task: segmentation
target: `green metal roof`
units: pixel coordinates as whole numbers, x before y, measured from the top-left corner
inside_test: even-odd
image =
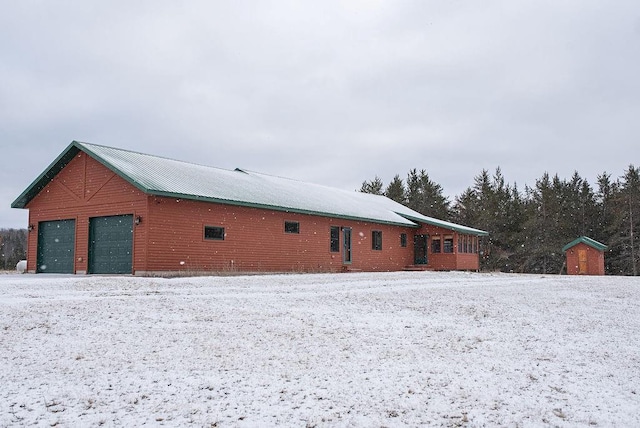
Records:
[[[345,190],[238,169],[228,170],[179,161],[110,147],[73,141],[64,151],[11,205],[15,208],[24,208],[73,158],[81,150],[145,193],[153,195],[236,205],[381,223],[417,227],[420,222],[472,235],[485,236],[487,232],[425,216],[383,196]]]
[[[563,247],[562,251],[565,252],[572,247],[580,243],[583,243],[596,249],[600,251],[604,251],[607,247],[606,245],[585,236],[581,236],[570,243]]]

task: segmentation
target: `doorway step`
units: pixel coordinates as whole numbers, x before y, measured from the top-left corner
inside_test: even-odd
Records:
[[[433,268],[426,265],[414,264],[412,265],[405,266],[404,271],[431,271],[435,270]]]

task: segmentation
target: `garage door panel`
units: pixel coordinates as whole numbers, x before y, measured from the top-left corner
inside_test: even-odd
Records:
[[[35,270],[39,273],[74,273],[75,235],[75,219],[68,219],[67,220],[45,221],[38,224],[37,266]]]
[[[89,273],[106,274],[132,274],[133,221],[133,215],[122,215],[120,216],[98,217],[90,219],[89,266]]]

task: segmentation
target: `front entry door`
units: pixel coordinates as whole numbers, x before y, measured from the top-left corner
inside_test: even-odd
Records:
[[[351,242],[352,234],[352,229],[345,227],[343,230],[343,264],[351,264],[352,260],[352,246]]]
[[[425,265],[428,263],[427,254],[427,241],[428,235],[421,234],[423,235],[414,235],[414,264],[419,265]]]
[[[579,274],[587,274],[588,272],[588,264],[587,251],[582,249],[580,249],[579,251],[578,249],[579,269]]]

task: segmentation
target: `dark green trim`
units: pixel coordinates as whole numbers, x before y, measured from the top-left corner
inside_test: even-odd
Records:
[[[361,217],[336,215],[332,213],[300,209],[247,202],[208,197],[197,195],[158,191],[148,188],[119,169],[96,153],[88,147],[74,140],[67,150],[73,146],[79,150],[83,151],[107,168],[141,191],[149,195],[182,199],[217,203],[261,209],[265,209],[282,212],[289,212],[301,214],[320,216],[343,219],[357,221],[362,221],[415,228],[419,228],[419,224],[408,224],[397,222],[379,220]],[[95,146],[101,147],[110,148],[106,146]],[[77,150],[71,158],[77,153]],[[245,172],[239,169],[237,171]],[[55,174],[50,177],[53,178]]]
[[[24,208],[75,156],[78,152],[82,151],[135,187],[147,195],[216,203],[253,208],[318,216],[340,219],[415,228],[419,228],[421,223],[429,224],[458,232],[464,234],[480,236],[487,236],[488,232],[433,219],[414,217],[397,212],[394,213],[414,224],[408,224],[401,222],[388,221],[356,216],[340,215],[334,213],[293,208],[241,201],[229,200],[190,194],[184,194],[154,190],[147,187],[121,170],[92,150],[91,146],[113,149],[110,147],[83,143],[74,140],[52,164],[11,204],[12,208]],[[142,154],[137,152],[129,151],[131,153]],[[236,170],[247,173],[240,169]],[[122,151],[128,150],[116,149]]]
[[[395,213],[411,221],[428,224],[434,226],[441,227],[445,229],[452,230],[466,235],[483,236],[487,236],[490,234],[488,232],[448,222],[440,221],[436,219],[431,220],[424,218],[420,218],[407,215],[402,213],[397,212]]]
[[[106,160],[82,143],[74,140],[16,200],[12,203],[11,208],[24,208],[80,151],[85,152],[101,164],[144,193],[149,195],[182,199],[217,203],[276,211],[329,217],[357,221],[363,221],[376,223],[418,228],[417,224],[407,224],[399,222],[384,221],[361,217],[336,215],[332,213],[322,212],[246,202],[207,197],[196,195],[158,191],[148,188]],[[98,146],[109,148],[105,146]]]
[[[148,188],[136,180],[135,180],[127,174],[106,160],[85,145],[84,145],[75,141],[73,142],[79,144],[80,149],[89,155],[101,164],[107,168],[115,173],[129,183],[143,192],[146,193],[152,194],[152,190]],[[112,149],[107,146],[102,146],[91,144],[98,147],[103,147],[108,149]],[[128,152],[132,153],[141,154],[140,153],[129,151]],[[117,149],[123,151],[128,151],[121,149]]]
[[[236,206],[269,210],[281,212],[286,212],[309,215],[327,217],[331,218],[366,222],[380,224],[384,224],[414,228],[420,228],[419,224],[409,224],[398,222],[387,221],[361,217],[340,215],[333,213],[277,206],[240,201],[223,199],[194,195],[165,192],[144,189],[139,186],[135,186],[149,195],[156,196],[190,200],[217,203]],[[400,216],[406,219],[406,216]],[[413,221],[411,218],[407,220]],[[136,184],[130,181],[132,184]]]
[[[39,175],[15,201],[11,205],[12,208],[25,208],[28,203],[50,182],[51,182],[56,175],[82,150],[76,142],[74,141],[45,169],[43,173]]]
[[[580,243],[583,243],[596,249],[596,250],[603,251],[608,248],[607,245],[601,243],[590,238],[585,236],[581,236],[570,243],[563,247],[562,251],[565,252],[572,247]]]

